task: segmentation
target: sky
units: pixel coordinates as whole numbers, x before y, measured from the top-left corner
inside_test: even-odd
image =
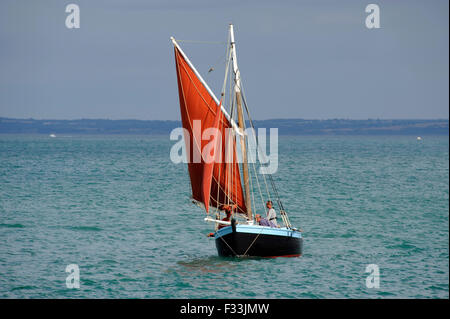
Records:
[[[222,43],[179,43],[218,96],[223,81],[225,46],[229,23],[234,23],[237,57],[247,100],[253,119],[290,118],[319,119],[343,118],[348,119],[448,119],[449,115],[449,2],[445,0],[402,1],[348,0],[275,1],[149,0],[145,1],[57,0],[1,0],[0,5],[0,117],[47,119],[80,119],[85,118],[161,120],[180,120],[179,105],[173,50],[169,37],[184,40],[195,40]],[[66,16],[65,8],[72,2],[80,7],[80,29],[68,29],[65,24]],[[376,3],[380,9],[380,29],[366,28],[366,5]],[[207,73],[212,65],[216,71]]]

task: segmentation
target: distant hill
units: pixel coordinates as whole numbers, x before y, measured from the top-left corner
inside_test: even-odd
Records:
[[[323,120],[288,119],[273,119],[269,120],[257,120],[253,122],[256,127],[266,128],[277,127],[280,135],[449,135],[449,120],[380,120],[376,119],[360,120],[335,119]],[[94,119],[66,120],[44,120],[4,118],[0,117],[0,134],[126,134],[169,134],[173,128],[182,126],[180,121],[138,120],[116,120]]]
[[[255,127],[278,127],[279,134],[286,135],[449,135],[449,120],[381,120],[377,119],[359,120],[338,119],[318,120],[288,119],[273,119],[275,120],[254,121]]]

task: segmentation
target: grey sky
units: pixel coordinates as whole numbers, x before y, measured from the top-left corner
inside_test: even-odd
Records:
[[[280,118],[302,118],[315,119],[338,118],[362,119],[373,118],[448,118],[449,53],[448,0],[416,1],[241,1],[152,1],[95,1],[89,0],[47,1],[1,0],[0,8],[0,116],[26,118],[71,119],[84,118],[135,119],[179,119],[178,96],[172,44],[168,38],[225,42],[229,22],[235,25],[238,59],[249,106],[255,119]],[[180,43],[182,47],[216,92],[220,89],[224,67],[221,63],[225,45]],[[370,3],[379,4],[381,12],[381,29],[368,30],[365,26],[365,6]],[[81,28],[69,30],[65,26],[65,6],[70,3],[79,4],[81,12]],[[216,71],[206,74],[211,65],[216,65]]]

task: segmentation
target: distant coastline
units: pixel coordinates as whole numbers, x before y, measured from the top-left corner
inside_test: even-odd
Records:
[[[277,127],[280,135],[418,135],[449,135],[449,120],[444,119],[426,120],[410,120],[404,119],[396,120],[376,119],[360,120],[338,119],[317,120],[295,119],[272,119],[268,120],[254,120],[254,126],[264,128]],[[51,120],[19,119],[0,117],[0,134],[87,134],[91,135],[100,134],[117,134],[154,135],[169,134],[173,128],[182,126],[180,121],[148,120],[116,120],[94,119],[64,120]]]

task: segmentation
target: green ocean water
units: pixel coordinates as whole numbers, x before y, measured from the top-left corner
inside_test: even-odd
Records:
[[[202,210],[190,203],[190,187],[186,164],[173,164],[168,156],[173,143],[168,136],[82,136],[0,135],[0,298],[449,298],[449,136],[425,136],[421,142],[414,136],[391,136],[279,137],[279,170],[274,176],[292,223],[304,230],[304,255],[299,258],[281,258],[271,259],[251,258],[239,259],[218,257],[213,239],[204,236],[212,230],[212,225],[204,223]],[[66,267],[70,264],[78,264],[80,271],[80,289],[66,288]],[[370,289],[366,287],[366,267],[374,263],[380,268],[380,287]]]

